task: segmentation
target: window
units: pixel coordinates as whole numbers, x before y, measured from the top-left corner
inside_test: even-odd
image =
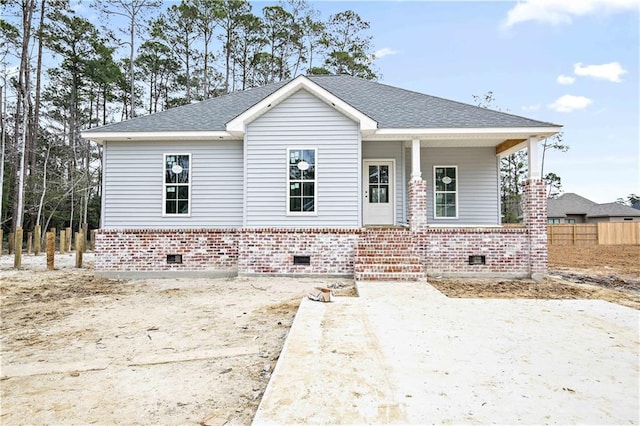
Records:
[[[164,196],[163,215],[190,215],[190,162],[191,154],[164,154]]]
[[[457,218],[458,214],[457,207],[457,166],[434,166],[434,218]]]
[[[565,223],[570,224],[575,224],[576,222],[576,220],[574,219],[565,219]]]
[[[316,180],[316,149],[288,149],[288,186],[287,209],[288,214],[312,214],[316,212],[315,192]]]
[[[548,220],[548,224],[560,224],[561,220],[558,218],[549,218]]]

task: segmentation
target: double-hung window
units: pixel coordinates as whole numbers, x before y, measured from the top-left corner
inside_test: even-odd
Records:
[[[191,166],[191,154],[164,154],[164,159],[163,210],[163,214],[168,216],[175,215],[190,215],[190,186],[191,180],[190,176]]]
[[[434,218],[441,219],[455,219],[458,215],[458,196],[457,173],[457,166],[434,166]]]
[[[300,214],[316,214],[316,149],[288,149],[288,153],[287,206],[287,214],[293,215]]]

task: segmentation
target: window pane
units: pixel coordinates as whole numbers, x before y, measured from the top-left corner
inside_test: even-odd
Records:
[[[166,209],[166,214],[175,214],[177,205],[175,201],[171,201],[167,200],[166,203],[165,207]]]
[[[370,186],[369,189],[369,203],[378,203],[379,196],[377,195],[379,194],[378,187],[376,186]]]
[[[298,196],[302,195],[301,192],[301,184],[296,182],[297,183],[291,183],[290,186],[290,196]]]
[[[301,198],[295,197],[296,198],[292,197],[290,199],[290,211],[294,212],[301,211]]]
[[[183,200],[188,199],[189,189],[189,187],[187,186],[179,186],[178,189],[178,198]]]
[[[177,190],[176,186],[167,186],[166,189],[166,199],[169,200],[174,199],[174,201],[177,197]]]
[[[311,180],[315,179],[315,167],[313,166],[309,166],[309,167],[307,170],[302,172],[302,179],[307,180]]]
[[[290,151],[289,160],[289,164],[292,165],[297,165],[298,162],[302,159],[301,156],[301,152],[298,150],[292,150]]]
[[[303,197],[303,210],[306,212],[313,212],[314,210],[314,198]]]
[[[380,185],[379,190],[379,203],[387,203],[389,202],[388,195],[388,185]]]
[[[303,160],[310,164],[315,164],[315,151],[313,150],[304,150],[303,153]]]
[[[374,184],[379,182],[378,166],[369,166],[369,183],[374,183]]]
[[[383,165],[379,167],[380,175],[380,183],[389,183],[389,172],[388,167],[389,166]]]
[[[300,180],[302,176],[302,173],[300,169],[298,169],[297,165],[292,165],[294,166],[290,166],[289,173],[289,179],[292,180]]]
[[[188,214],[188,201],[184,200],[186,201],[178,201],[178,209],[179,213],[184,214]]]
[[[304,183],[303,186],[303,195],[307,197],[313,197],[314,195],[314,183]]]

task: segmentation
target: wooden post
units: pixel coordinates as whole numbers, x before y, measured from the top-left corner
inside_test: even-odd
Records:
[[[18,227],[15,234],[15,247],[14,264],[14,268],[19,269],[21,266],[22,251],[23,243],[23,232],[22,228]]]
[[[30,254],[32,253],[33,243],[33,232],[28,232],[27,237],[27,253]]]
[[[86,243],[87,238],[89,234],[88,227],[88,222],[87,224],[86,222],[82,224],[83,246],[82,244],[83,251],[86,251],[87,246]]]
[[[66,238],[66,232],[63,228],[61,231],[60,229],[59,246],[59,251],[61,254],[65,253],[66,247],[67,247]]]
[[[83,244],[84,236],[82,232],[77,232],[75,235],[75,239],[76,261],[76,268],[81,268],[82,266],[83,250]]]
[[[53,270],[54,268],[55,244],[55,240],[56,236],[55,232],[47,232],[45,236],[46,242],[46,246],[47,270]]]
[[[39,255],[42,249],[41,232],[41,227],[40,225],[36,225],[34,231],[34,255]]]
[[[13,253],[14,252],[15,236],[13,232],[10,232],[8,235],[8,253],[9,255]]]
[[[66,242],[65,252],[70,252],[72,249],[72,235],[73,237],[72,231],[70,227],[67,227],[65,232]]]
[[[573,243],[573,245],[576,245],[576,225],[573,225],[573,229],[572,227],[573,233],[572,237]]]

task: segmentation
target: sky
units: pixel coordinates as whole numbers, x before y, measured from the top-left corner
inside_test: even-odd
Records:
[[[563,126],[563,142],[571,147],[567,152],[552,151],[547,153],[544,172],[554,172],[562,178],[563,192],[574,192],[599,203],[612,202],[632,194],[640,194],[640,117],[639,104],[640,0],[550,0],[498,1],[309,1],[325,20],[333,13],[351,9],[369,23],[377,58],[375,65],[381,83],[472,104],[474,95],[482,96],[491,90],[494,97],[493,108]],[[253,1],[254,14],[273,2]]]
[[[571,147],[567,152],[549,151],[545,160],[545,172],[553,172],[561,176],[564,192],[573,192],[599,203],[613,202],[632,193],[640,195],[639,74],[640,2],[635,0],[529,0],[522,2],[395,1],[391,2],[311,2],[326,17],[338,11],[352,9],[371,24],[380,82],[428,94],[473,104],[473,96],[493,92],[494,108],[535,119],[563,125],[564,143]]]

